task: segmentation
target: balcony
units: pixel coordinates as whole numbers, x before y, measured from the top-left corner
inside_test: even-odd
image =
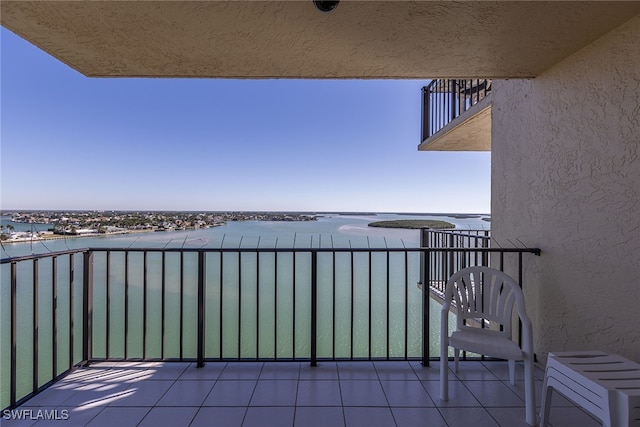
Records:
[[[423,89],[422,130],[422,141],[418,148],[422,151],[491,151],[491,93],[492,79],[451,80],[439,79],[433,81]]]
[[[516,277],[527,257],[540,252],[536,249],[493,249],[486,235],[425,232],[421,248],[205,249],[159,248],[91,248],[2,260],[2,397],[3,416],[28,419],[8,421],[8,425],[30,425],[41,417],[71,418],[73,425],[127,424],[178,425],[218,422],[231,425],[283,425],[415,425],[416,420],[433,420],[435,425],[464,425],[466,420],[485,418],[490,425],[515,425],[512,420],[524,420],[523,384],[508,385],[506,363],[469,356],[457,376],[451,401],[444,403],[437,399],[438,355],[438,299],[419,289],[419,281],[437,290],[452,269],[483,263],[509,268]],[[563,401],[557,416],[570,412],[589,418]]]

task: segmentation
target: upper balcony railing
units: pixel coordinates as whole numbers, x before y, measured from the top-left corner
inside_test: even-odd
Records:
[[[420,280],[443,281],[446,270],[441,267],[455,259],[474,264],[489,262],[492,257],[512,257],[520,266],[524,253],[539,254],[539,249],[494,249],[486,247],[434,247],[413,248],[330,248],[280,249],[94,248],[2,259],[0,272],[1,354],[2,381],[0,407],[15,407],[51,384],[76,366],[100,360],[193,361],[202,366],[206,361],[306,360],[313,366],[320,360],[420,360],[425,364],[438,355],[438,303],[416,285]]]
[[[453,120],[483,99],[491,92],[491,85],[492,81],[488,79],[467,79],[461,80],[439,79],[431,81],[429,85],[423,87],[422,128],[422,141],[432,136],[442,129]]]

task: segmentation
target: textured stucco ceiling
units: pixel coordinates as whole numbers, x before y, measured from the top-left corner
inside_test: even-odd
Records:
[[[219,77],[240,78],[431,78],[438,77],[481,78],[530,77],[535,76],[639,13],[640,2],[535,2],[365,1],[343,0],[334,12],[319,13],[310,1],[60,1],[2,0],[1,5],[1,24],[87,76]]]

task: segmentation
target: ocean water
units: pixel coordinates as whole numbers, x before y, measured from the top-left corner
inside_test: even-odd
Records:
[[[290,253],[270,254],[208,253],[206,260],[206,358],[304,358],[309,356],[310,339],[311,262],[309,254],[294,254]],[[412,254],[360,253],[319,254],[318,262],[318,357],[348,357],[420,357],[422,333],[422,292],[418,289],[420,254]],[[108,261],[103,251],[94,254],[94,276],[93,355],[97,358],[118,358],[127,357],[181,357],[196,357],[197,255],[168,253],[164,261],[165,290],[162,290],[163,264],[161,253],[148,253],[145,274],[143,253],[130,253],[126,271],[124,253],[113,250]],[[298,248],[419,248],[419,230],[368,228],[368,222],[390,219],[442,219],[453,223],[460,229],[488,228],[489,223],[478,218],[462,218],[382,214],[378,215],[329,215],[310,222],[281,222],[241,221],[210,229],[144,233],[3,244],[2,258],[80,248]],[[52,366],[52,334],[53,298],[51,274],[53,263],[49,257],[38,263],[38,323],[34,326],[33,305],[33,264],[29,261],[18,266],[17,322],[18,336],[18,397],[30,393],[32,380],[32,351],[34,330],[38,330],[38,376],[40,385],[66,369],[71,351],[75,361],[80,358],[82,257],[75,255],[74,300],[69,297],[69,256],[59,257],[57,275],[57,366]],[[0,371],[2,379],[1,406],[7,407],[10,351],[9,268],[4,264],[0,273],[1,290],[0,313]],[[430,299],[430,355],[438,356],[439,304]],[[69,349],[69,311],[74,315],[74,349]],[[145,319],[141,308],[145,300],[148,308]],[[107,305],[107,276],[110,295]],[[161,310],[164,295],[165,311]]]
[[[370,222],[386,220],[407,219],[426,219],[443,220],[453,223],[457,229],[489,229],[491,225],[479,216],[471,218],[460,218],[445,216],[397,214],[357,215],[335,215],[324,215],[316,221],[295,222],[239,221],[230,222],[224,226],[205,229],[164,232],[151,232],[91,237],[70,237],[66,239],[3,244],[2,249],[2,258],[90,247],[114,247],[124,248],[131,247],[240,248],[292,248],[325,247],[347,248],[419,247],[419,231],[415,230],[375,228],[367,226]],[[9,217],[0,217],[0,223],[13,225],[16,231],[45,230],[52,226],[45,224],[28,224],[11,222]]]

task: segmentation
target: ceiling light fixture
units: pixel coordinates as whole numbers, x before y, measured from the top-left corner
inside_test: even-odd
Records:
[[[334,1],[314,0],[313,1],[313,2],[316,8],[320,11],[326,13],[331,12],[336,9],[339,3],[339,0]]]

